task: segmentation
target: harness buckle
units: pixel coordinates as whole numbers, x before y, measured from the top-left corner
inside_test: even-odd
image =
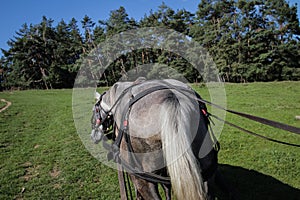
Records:
[[[204,109],[201,109],[202,114],[203,113],[205,117],[209,117],[209,113]]]

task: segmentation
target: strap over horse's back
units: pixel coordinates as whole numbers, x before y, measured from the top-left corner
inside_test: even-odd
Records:
[[[131,87],[125,89],[126,93],[130,93],[131,98],[129,100],[122,111],[120,127],[118,127],[118,135],[115,139],[108,154],[108,158],[113,160],[123,166],[127,172],[132,173],[138,177],[151,182],[158,183],[166,184],[170,184],[170,178],[158,175],[154,173],[148,172],[143,171],[140,163],[134,154],[130,154],[130,163],[124,160],[120,155],[120,150],[121,140],[125,139],[128,151],[132,152],[134,151],[130,140],[129,125],[129,116],[132,106],[137,102],[148,95],[154,92],[162,90],[175,90],[180,93],[184,93],[195,96],[195,99],[202,97],[189,87],[178,86],[173,85],[165,81],[161,81],[160,83],[139,92],[134,91],[134,93],[131,91],[137,86],[142,86],[146,83],[150,83],[144,78],[138,78]],[[214,173],[217,167],[217,151],[212,151],[207,155],[211,157],[198,159],[200,164],[206,160],[211,158],[212,155],[214,161],[211,166],[204,166],[204,170],[202,172],[203,177],[206,181]],[[207,109],[204,103],[198,101],[199,108],[201,112],[200,113],[206,125],[206,131],[208,132],[209,119]],[[126,95],[123,92],[121,95],[122,96]],[[197,157],[196,153],[194,157]],[[118,100],[119,103],[120,96]],[[203,123],[202,121],[198,123]]]

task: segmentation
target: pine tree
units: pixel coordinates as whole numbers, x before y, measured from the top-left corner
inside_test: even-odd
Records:
[[[96,23],[89,17],[86,14],[85,16],[80,23],[82,23],[82,27],[84,30],[85,31],[84,36],[84,53],[88,53],[91,49],[95,48],[96,46],[94,42],[93,31],[93,29]]]
[[[11,73],[9,78],[11,81],[12,86],[21,87],[44,88],[48,89],[53,87],[49,81],[49,71],[52,59],[51,52],[53,49],[54,42],[53,41],[55,34],[52,27],[52,20],[45,17],[44,16],[40,24],[33,26],[31,24],[29,28],[25,23],[23,26],[16,34],[14,40],[10,40],[9,43],[10,49],[4,53],[8,59],[9,65],[12,69],[11,68],[12,73]]]
[[[235,13],[236,9],[234,5],[234,1],[229,0],[225,1],[209,0],[203,0],[198,6],[197,16],[196,17],[194,23],[191,27],[190,33],[191,37],[202,45],[210,54],[213,58],[219,69],[223,75],[228,77],[228,73],[232,73],[232,68],[236,54],[236,50],[232,49],[235,43],[235,36],[236,32],[234,28],[235,17]]]
[[[137,23],[136,22],[133,18],[129,18],[127,13],[124,7],[121,6],[119,9],[111,11],[108,20],[99,20],[99,23],[103,26],[105,27],[105,31],[108,37],[112,36],[121,32],[132,29],[137,27]]]

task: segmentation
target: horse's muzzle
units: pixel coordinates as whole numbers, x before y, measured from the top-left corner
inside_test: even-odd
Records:
[[[94,129],[92,130],[91,134],[91,138],[94,143],[97,144],[101,141],[104,135],[102,130],[101,127],[100,128]]]

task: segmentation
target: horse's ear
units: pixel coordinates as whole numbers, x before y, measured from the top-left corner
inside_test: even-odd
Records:
[[[114,84],[113,87],[114,88],[112,92],[115,94],[117,93],[117,90],[119,86],[119,83],[118,82]]]
[[[97,92],[95,92],[95,99],[98,100],[99,100],[101,95]]]
[[[116,94],[117,89],[119,85],[120,84],[116,83],[113,85],[114,91]]]

